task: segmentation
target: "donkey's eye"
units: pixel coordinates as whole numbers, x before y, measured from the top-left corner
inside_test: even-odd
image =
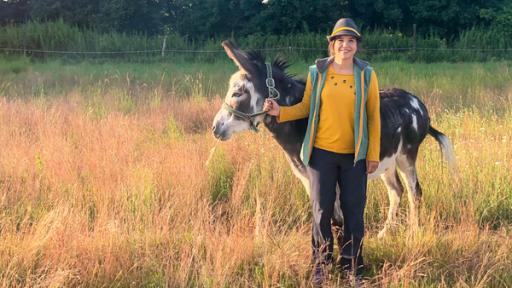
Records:
[[[244,95],[249,93],[244,87],[240,87],[242,88],[236,90],[236,91],[233,92],[233,97],[240,97]]]

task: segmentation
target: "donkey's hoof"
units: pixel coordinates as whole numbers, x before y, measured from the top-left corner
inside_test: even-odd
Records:
[[[385,228],[384,228],[378,233],[377,238],[379,239],[383,239],[387,234],[387,230],[388,230],[386,226]]]
[[[397,228],[398,228],[396,223],[394,222],[390,223],[387,223],[385,224],[383,229],[378,233],[377,237],[378,239],[382,239],[390,233],[396,233]]]

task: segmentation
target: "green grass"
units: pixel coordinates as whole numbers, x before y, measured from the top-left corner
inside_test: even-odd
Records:
[[[111,92],[118,95],[118,106],[126,112],[130,112],[141,98],[145,99],[150,95],[154,96],[153,100],[158,104],[162,97],[183,97],[210,98],[225,95],[230,74],[236,71],[236,67],[223,55],[223,59],[211,64],[189,63],[183,59],[172,63],[151,63],[143,64],[107,62],[103,63],[86,62],[74,63],[63,63],[59,61],[32,62],[23,57],[15,60],[0,58],[0,74],[2,78],[0,82],[0,93],[6,98],[47,97],[64,96],[74,92],[89,95],[94,103],[95,95],[103,95]],[[510,99],[507,93],[511,88],[510,83],[512,73],[509,68],[512,63],[505,61],[478,63],[454,63],[408,64],[404,62],[393,61],[371,63],[377,72],[380,88],[400,87],[445,108],[458,110],[473,107],[501,113]],[[308,62],[293,62],[289,72],[303,79],[306,77]]]

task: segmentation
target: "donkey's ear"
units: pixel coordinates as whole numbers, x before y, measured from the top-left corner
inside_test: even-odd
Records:
[[[224,40],[221,44],[229,57],[230,58],[231,58],[243,73],[250,74],[254,69],[254,65],[245,52],[239,49],[238,48],[235,44],[228,40]]]

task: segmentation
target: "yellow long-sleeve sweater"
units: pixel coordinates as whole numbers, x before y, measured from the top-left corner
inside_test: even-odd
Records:
[[[326,78],[324,87],[321,93],[321,101],[318,128],[314,142],[314,146],[318,148],[338,153],[355,153],[354,140],[354,120],[355,98],[355,84],[354,75],[337,74],[331,64],[326,72]],[[380,145],[380,103],[378,82],[376,74],[372,72],[370,84],[368,88],[367,112],[369,145],[366,160],[379,161]],[[308,117],[310,109],[310,98],[312,86],[310,77],[308,74],[303,100],[298,104],[291,106],[281,106],[278,121],[283,122]]]

